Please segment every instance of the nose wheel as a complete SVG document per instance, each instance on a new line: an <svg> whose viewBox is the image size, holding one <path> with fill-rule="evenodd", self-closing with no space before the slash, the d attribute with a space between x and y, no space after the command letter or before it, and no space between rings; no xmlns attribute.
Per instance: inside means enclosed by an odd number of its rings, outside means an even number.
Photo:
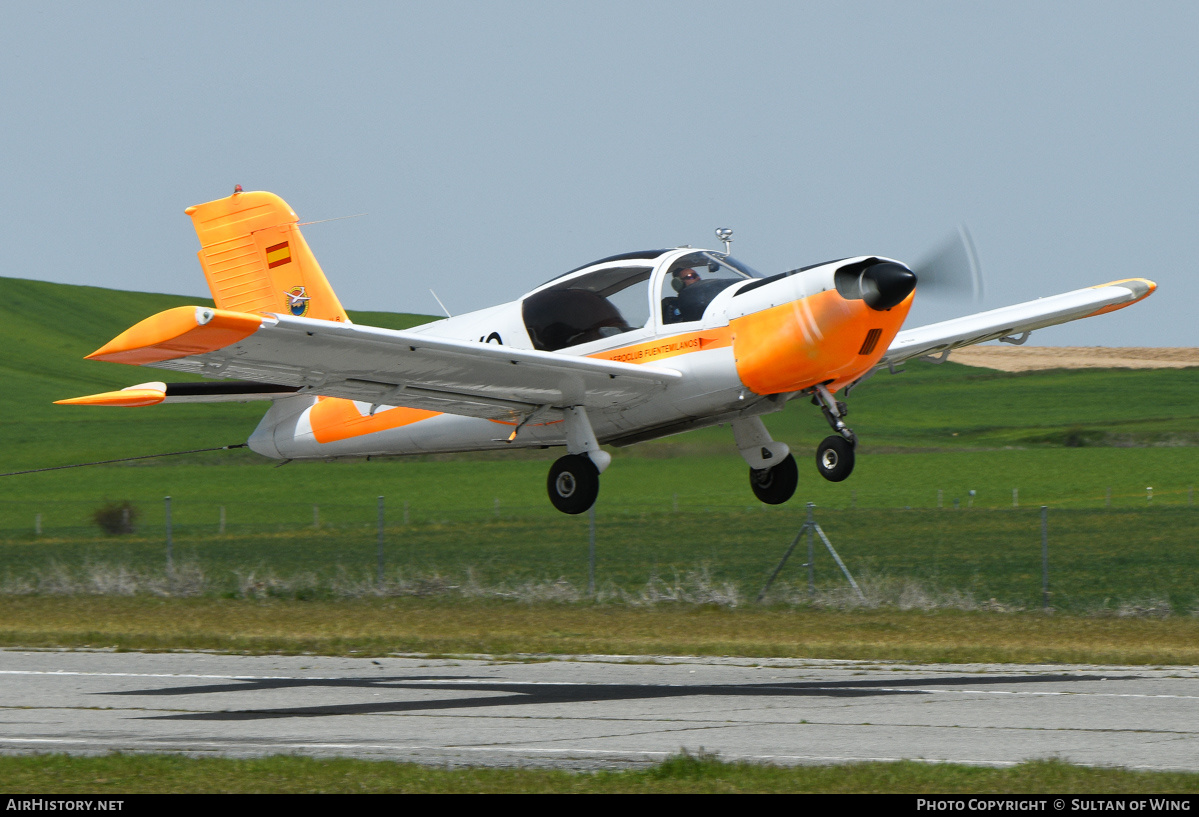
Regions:
<svg viewBox="0 0 1199 817"><path fill-rule="evenodd" d="M839 482L845 480L852 472L854 465L854 446L840 436L830 436L825 438L817 448L816 457L817 468L821 476L832 482Z"/></svg>
<svg viewBox="0 0 1199 817"><path fill-rule="evenodd" d="M856 434L843 422L848 410L845 403L835 400L824 385L817 385L811 402L820 407L831 428L837 433L825 438L817 448L816 459L817 470L824 479L833 482L844 481L853 471L855 458Z"/></svg>
<svg viewBox="0 0 1199 817"><path fill-rule="evenodd" d="M599 470L586 455L568 455L558 459L551 468L547 480L547 486L549 497L555 508L564 513L571 514L583 513L592 507L598 495L599 487Z"/></svg>

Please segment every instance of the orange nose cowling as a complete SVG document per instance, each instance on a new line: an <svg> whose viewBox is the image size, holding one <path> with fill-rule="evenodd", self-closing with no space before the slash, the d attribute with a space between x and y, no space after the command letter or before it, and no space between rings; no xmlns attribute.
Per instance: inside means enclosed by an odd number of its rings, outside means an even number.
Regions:
<svg viewBox="0 0 1199 817"><path fill-rule="evenodd" d="M733 319L729 324L733 334L733 348L738 374L743 384L757 394L771 394L803 390L819 383L828 383L833 391L857 379L870 370L884 354L902 325L912 303L911 293L891 309L875 310L862 299L846 299L835 290L828 290Z"/></svg>

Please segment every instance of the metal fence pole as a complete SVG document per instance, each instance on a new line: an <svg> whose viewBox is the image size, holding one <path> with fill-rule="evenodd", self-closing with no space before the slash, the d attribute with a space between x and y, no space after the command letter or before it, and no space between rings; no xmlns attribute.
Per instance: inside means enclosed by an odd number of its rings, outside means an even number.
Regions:
<svg viewBox="0 0 1199 817"><path fill-rule="evenodd" d="M1042 583L1043 597L1043 608L1047 613L1050 609L1049 598L1048 572L1049 568L1047 522L1047 506L1043 505L1041 509L1042 558L1042 569L1043 579Z"/></svg>
<svg viewBox="0 0 1199 817"><path fill-rule="evenodd" d="M595 556L596 534L595 509L594 503L588 511L589 519L589 550L588 573L588 595L594 599L595 595Z"/></svg>
<svg viewBox="0 0 1199 817"><path fill-rule="evenodd" d="M384 497L379 495L378 500L378 527L377 550L377 583L381 588L383 584L384 570Z"/></svg>
<svg viewBox="0 0 1199 817"><path fill-rule="evenodd" d="M222 505L219 508L219 534L224 535L226 531L226 507Z"/></svg>
<svg viewBox="0 0 1199 817"><path fill-rule="evenodd" d="M1013 508L1019 508L1018 492L1018 488L1013 488L1012 496L1012 500Z"/></svg>
<svg viewBox="0 0 1199 817"><path fill-rule="evenodd" d="M166 496L164 500L165 508L166 557L167 567L168 581L173 591L173 577L174 573L173 564L173 539L171 505L171 496Z"/></svg>
<svg viewBox="0 0 1199 817"><path fill-rule="evenodd" d="M35 514L35 536L42 536L42 513Z"/></svg>
<svg viewBox="0 0 1199 817"><path fill-rule="evenodd" d="M815 592L814 579L814 553L813 532L814 522L813 515L814 503L809 502L806 504L807 510L807 519L805 525L807 532L807 558L808 580L808 591L810 596L814 596Z"/></svg>

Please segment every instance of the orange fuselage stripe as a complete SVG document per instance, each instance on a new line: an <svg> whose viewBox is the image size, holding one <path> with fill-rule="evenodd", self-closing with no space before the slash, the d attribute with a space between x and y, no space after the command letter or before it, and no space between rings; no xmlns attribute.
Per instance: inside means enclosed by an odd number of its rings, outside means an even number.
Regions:
<svg viewBox="0 0 1199 817"><path fill-rule="evenodd" d="M405 426L439 415L441 412L399 407L378 411L372 415L363 415L352 400L341 398L319 398L310 410L309 417L314 436L318 443L324 444Z"/></svg>
<svg viewBox="0 0 1199 817"><path fill-rule="evenodd" d="M587 356L598 359L639 364L653 362L683 354L731 346L732 335L729 327L726 326L657 338L651 341L620 347Z"/></svg>

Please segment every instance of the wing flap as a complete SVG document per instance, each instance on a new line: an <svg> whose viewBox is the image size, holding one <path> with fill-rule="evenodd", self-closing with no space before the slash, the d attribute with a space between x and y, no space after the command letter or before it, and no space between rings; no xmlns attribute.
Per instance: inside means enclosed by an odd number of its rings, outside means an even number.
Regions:
<svg viewBox="0 0 1199 817"><path fill-rule="evenodd" d="M899 332L880 362L880 366L893 365L915 357L942 353L954 349L986 342L1120 309L1148 297L1156 288L1155 282L1137 278L1114 282Z"/></svg>

